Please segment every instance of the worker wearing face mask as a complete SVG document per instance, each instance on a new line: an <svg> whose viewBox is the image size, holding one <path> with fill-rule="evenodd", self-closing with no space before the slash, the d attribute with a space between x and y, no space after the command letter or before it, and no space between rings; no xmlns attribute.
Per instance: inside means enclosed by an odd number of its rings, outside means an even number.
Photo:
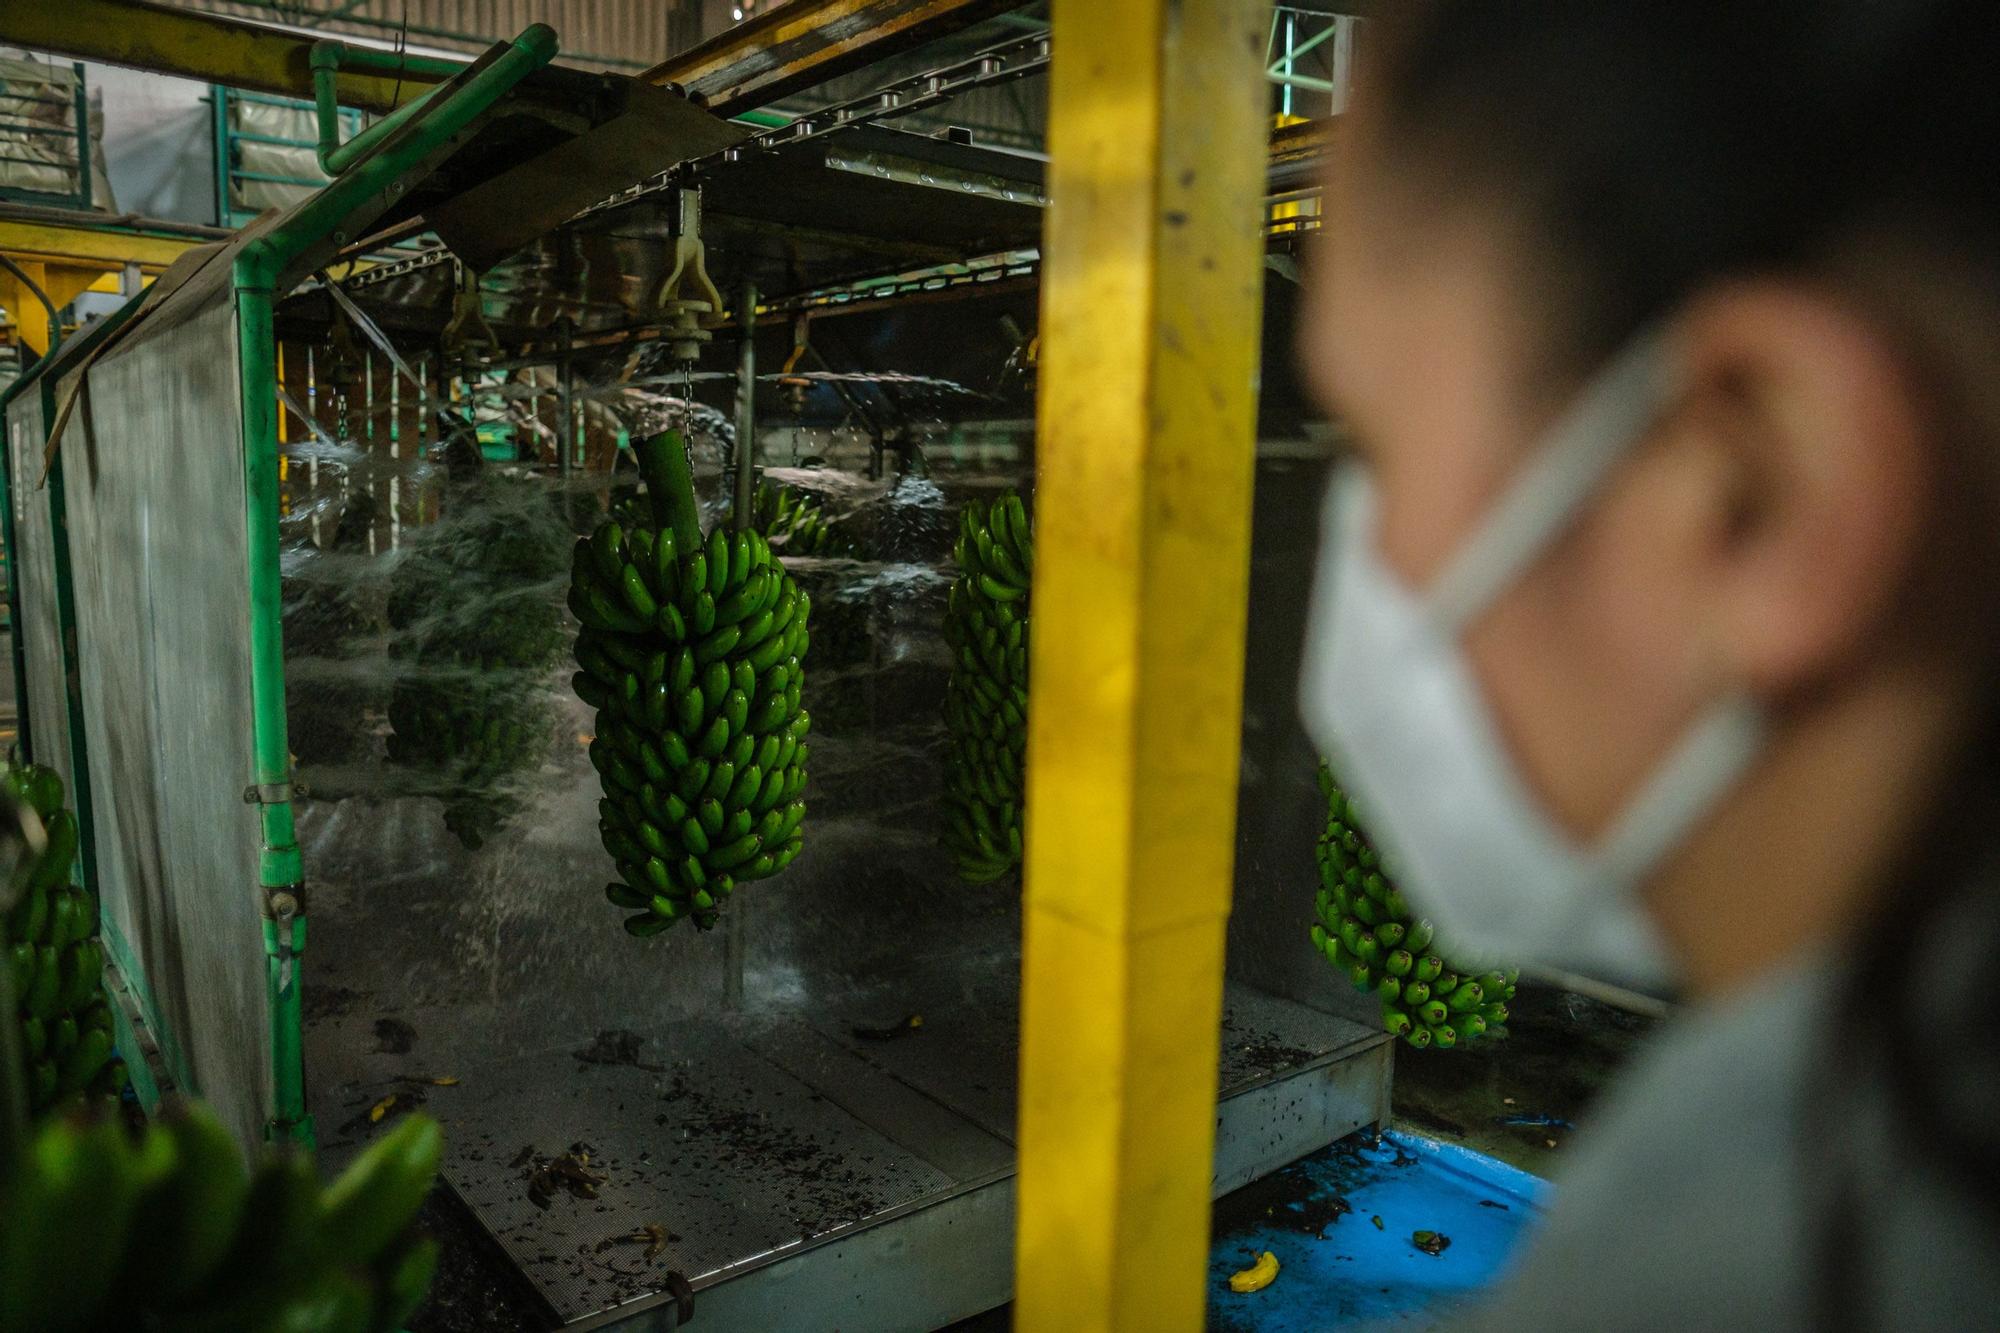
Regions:
<svg viewBox="0 0 2000 1333"><path fill-rule="evenodd" d="M1546 1223L1479 1326L1533 1330L2000 1327L2000 751L1995 745L2000 626L2000 106L1987 68L2000 48L2000 8L1985 0L1771 0L1510 5L1443 0L1401 7L1371 48L1329 196L1304 359L1360 450L1331 486L1303 691L1305 717L1415 904L1457 956L1559 968L1683 995L1689 1003L1580 1138Z"/></svg>

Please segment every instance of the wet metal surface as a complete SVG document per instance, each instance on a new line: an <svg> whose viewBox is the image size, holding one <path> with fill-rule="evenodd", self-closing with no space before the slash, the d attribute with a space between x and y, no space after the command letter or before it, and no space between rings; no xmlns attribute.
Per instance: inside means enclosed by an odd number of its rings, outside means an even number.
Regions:
<svg viewBox="0 0 2000 1333"><path fill-rule="evenodd" d="M613 871L595 836L598 785L582 745L592 723L557 664L536 696L549 743L501 781L513 813L473 850L444 828L442 803L393 770L372 705L353 720L362 752L344 771L346 798L305 801L299 827L314 904L305 980L309 1090L327 1166L336 1167L402 1113L419 1106L446 1125L448 1181L562 1317L587 1326L648 1318L673 1271L689 1279L719 1327L820 1327L822 1304L847 1329L929 1328L1004 1302L1010 1280L1020 932L1019 884L961 885L940 849L942 603L951 498L929 483L906 488L923 512L888 504L873 528L886 562L798 561L816 597L806 700L815 720L805 852L783 876L750 886L726 905L740 932L741 984L732 984L725 931L629 938L601 891ZM1387 1113L1388 1052L1381 1033L1232 982L1224 1010L1217 1188L1254 1178ZM376 649L343 662L364 673L396 670ZM441 597L479 586L470 578L446 582Z"/></svg>

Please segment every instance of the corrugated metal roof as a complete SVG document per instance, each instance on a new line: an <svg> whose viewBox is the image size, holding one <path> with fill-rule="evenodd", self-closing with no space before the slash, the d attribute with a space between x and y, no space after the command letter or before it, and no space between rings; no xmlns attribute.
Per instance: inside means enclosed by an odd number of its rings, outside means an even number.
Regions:
<svg viewBox="0 0 2000 1333"><path fill-rule="evenodd" d="M511 38L533 22L547 23L560 35L564 63L620 69L645 68L699 41L704 0L359 0L171 0L173 6L295 26L310 26L332 34L350 34L378 41L392 39L407 26L409 43L425 48L476 52L496 41Z"/></svg>

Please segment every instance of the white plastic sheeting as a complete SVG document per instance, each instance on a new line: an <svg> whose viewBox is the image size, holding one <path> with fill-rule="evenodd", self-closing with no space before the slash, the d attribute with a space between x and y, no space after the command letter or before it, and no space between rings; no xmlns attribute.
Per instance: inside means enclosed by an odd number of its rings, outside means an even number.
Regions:
<svg viewBox="0 0 2000 1333"><path fill-rule="evenodd" d="M226 281L204 293L184 292L183 317L138 328L94 365L61 443L99 889L106 926L125 941L156 1007L162 1042L185 1060L187 1079L247 1146L260 1141L273 1104L270 1025L258 874L261 833L258 809L243 798L254 777L247 578L247 541L236 310Z"/></svg>
<svg viewBox="0 0 2000 1333"><path fill-rule="evenodd" d="M69 65L29 59L0 58L0 186L62 196L77 195L79 188L75 115L76 71ZM87 95L90 109L92 173L91 205L94 209L117 212L103 153L104 116L101 96L92 90Z"/></svg>

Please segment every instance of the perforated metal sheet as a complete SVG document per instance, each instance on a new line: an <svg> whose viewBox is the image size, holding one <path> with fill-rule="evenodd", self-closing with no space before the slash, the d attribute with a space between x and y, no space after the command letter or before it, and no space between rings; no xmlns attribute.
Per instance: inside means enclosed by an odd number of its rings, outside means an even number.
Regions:
<svg viewBox="0 0 2000 1333"><path fill-rule="evenodd" d="M256 809L242 799L253 777L245 506L235 309L226 286L219 286L168 334L127 338L94 366L61 442L84 711L103 911L130 944L170 1036L186 1058L191 1082L246 1145L260 1142L272 1099L269 1024L257 879L260 834Z"/></svg>
<svg viewBox="0 0 2000 1333"><path fill-rule="evenodd" d="M447 1118L447 1175L529 1277L567 1320L591 1315L661 1289L666 1271L677 1270L699 1285L953 1187L952 1179L742 1045L723 1027L691 1022L662 1035L656 1064L651 1042L630 1065L523 1056L511 1069L487 1069L459 1095L440 1093L429 1106ZM604 1179L592 1200L557 1191L544 1209L530 1198L529 1180L538 1164L582 1141ZM667 1232L664 1252L649 1261L644 1244L620 1241L651 1223Z"/></svg>
<svg viewBox="0 0 2000 1333"><path fill-rule="evenodd" d="M34 759L55 769L69 786L72 775L63 687L48 490L36 490L43 449L42 399L39 387L31 387L8 405L10 501L14 509L17 552L10 553L18 586L22 635L28 675L26 697L20 703L30 723Z"/></svg>

